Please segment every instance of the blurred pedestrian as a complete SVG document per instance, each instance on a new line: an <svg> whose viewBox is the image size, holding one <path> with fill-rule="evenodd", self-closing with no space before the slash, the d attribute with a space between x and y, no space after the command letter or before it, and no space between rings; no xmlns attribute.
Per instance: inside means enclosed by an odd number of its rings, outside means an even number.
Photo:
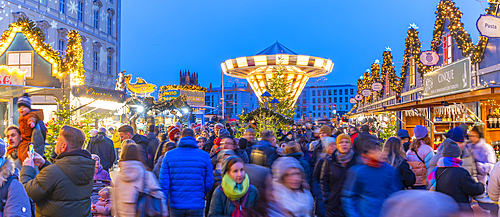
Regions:
<svg viewBox="0 0 500 217"><path fill-rule="evenodd" d="M134 133L134 129L129 125L122 125L118 130L119 135L122 141L123 141L127 139L132 139L135 143L141 147L140 151L141 150L143 155L143 159L148 159L147 151L148 151L149 140L145 136L138 134Z"/></svg>
<svg viewBox="0 0 500 217"><path fill-rule="evenodd" d="M276 139L273 132L268 130L266 130L262 132L261 133L262 140L257 143L259 144L255 145L254 145L250 158L250 163L260 165L265 167L270 168L273 163L278 157L278 156L275 145L272 145L276 143Z"/></svg>
<svg viewBox="0 0 500 217"><path fill-rule="evenodd" d="M469 134L470 143L466 145L468 149L472 151L473 156L475 160L475 164L477 169L477 177L478 181L486 185L488 175L493 168L496 162L496 156L493 147L485 141L483 132L483 128L479 126L474 126Z"/></svg>
<svg viewBox="0 0 500 217"><path fill-rule="evenodd" d="M359 134L359 132L358 128L357 128L353 126L352 125L349 129L349 134L351 139L351 143L354 144L354 140L356 139Z"/></svg>
<svg viewBox="0 0 500 217"><path fill-rule="evenodd" d="M149 141L148 145L147 156L148 157L146 162L148 167L151 168L153 168L155 164L154 158L155 158L156 153L159 146L159 141L157 137L157 132L155 127L153 124L149 126L149 131L146 137Z"/></svg>
<svg viewBox="0 0 500 217"><path fill-rule="evenodd" d="M406 156L403 150L402 143L400 139L396 137L390 137L384 145L382 154L384 161L392 166L396 168L401 176L402 183L406 190L407 189L415 184L416 178L414 174L406 160Z"/></svg>
<svg viewBox="0 0 500 217"><path fill-rule="evenodd" d="M292 157L299 161L303 169L306 176L306 180L309 185L311 182L312 171L310 163L308 162L303 158L304 154L302 153L300 145L296 142L291 142L287 144L286 143L285 149L284 147L283 153L285 157Z"/></svg>
<svg viewBox="0 0 500 217"><path fill-rule="evenodd" d="M253 146L256 144L255 137L255 130L251 128L249 128L245 130L245 133L243 137L247 140L247 148L244 150L247 152L248 156L250 156L252 151Z"/></svg>
<svg viewBox="0 0 500 217"><path fill-rule="evenodd" d="M240 157L244 163L249 163L249 158L246 152L238 147L238 143L236 141L233 137L228 137L223 139L222 139L221 143L222 147L222 149L229 149L234 151L238 157Z"/></svg>
<svg viewBox="0 0 500 217"><path fill-rule="evenodd" d="M171 126L167 129L166 136L168 136L168 142L164 142L160 143L159 148L158 146L157 151L155 154L155 164L162 161L159 161L160 156L161 156L168 150L163 150L166 149L171 149L172 145L174 147L176 147L180 137L180 129L174 126Z"/></svg>
<svg viewBox="0 0 500 217"><path fill-rule="evenodd" d="M438 192L422 190L416 190L414 191L400 191L393 194L384 202L380 217L412 217L416 216L435 217L460 217L458 204L448 195Z"/></svg>
<svg viewBox="0 0 500 217"><path fill-rule="evenodd" d="M406 154L406 159L416 177L416 181L413 187L415 189L426 189L427 181L427 172L430 167L430 162L434 154L432 146L432 142L428 134L427 128L421 125L416 125L414 129L415 140L413 140L411 144L409 149Z"/></svg>
<svg viewBox="0 0 500 217"><path fill-rule="evenodd" d="M308 185L305 180L305 175L300 162L293 158L289 157L283 157L276 160L272 167L274 179L273 186L273 194L276 201L283 210L285 214L282 216L290 217L294 216L307 217L313 217L313 211L314 201Z"/></svg>
<svg viewBox="0 0 500 217"><path fill-rule="evenodd" d="M101 161L100 162L104 170L109 173L109 169L112 168L113 164L116 159L114 146L112 140L107 137L106 136L106 129L103 127L101 127L98 133L93 137L91 137L89 141L86 149L92 154L95 154L99 156Z"/></svg>
<svg viewBox="0 0 500 217"><path fill-rule="evenodd" d="M367 125L363 125L361 128L361 133L359 133L357 137L354 139L353 146L356 152L360 153L362 148L362 144L367 140L376 140L376 137L370 134L370 127Z"/></svg>

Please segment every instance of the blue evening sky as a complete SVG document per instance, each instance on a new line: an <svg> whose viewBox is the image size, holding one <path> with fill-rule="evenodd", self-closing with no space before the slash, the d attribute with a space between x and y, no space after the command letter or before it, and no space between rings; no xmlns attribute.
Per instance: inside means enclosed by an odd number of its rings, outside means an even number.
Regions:
<svg viewBox="0 0 500 217"><path fill-rule="evenodd" d="M211 82L215 86L221 86L221 72L220 63L228 59L243 56L252 56L278 41L296 53L321 57L331 59L335 64L333 70L322 84L356 84L357 80L376 58L382 61L382 54L387 46L392 48L397 74L401 71L400 67L404 53L406 33L410 23L417 23L424 51L429 49L435 22L435 13L439 0L382 0L376 1L360 0L356 1L324 0L178 0L151 0L139 2L126 0L122 2L122 24L121 69L133 74L133 82L137 76L144 78L147 82L159 85L179 84L179 70L186 70L199 73L199 83L207 88ZM453 0L463 13L462 20L466 29L470 34L475 44L478 40L478 32L476 28L476 21L488 5L485 0ZM225 77L226 82L234 78Z"/></svg>

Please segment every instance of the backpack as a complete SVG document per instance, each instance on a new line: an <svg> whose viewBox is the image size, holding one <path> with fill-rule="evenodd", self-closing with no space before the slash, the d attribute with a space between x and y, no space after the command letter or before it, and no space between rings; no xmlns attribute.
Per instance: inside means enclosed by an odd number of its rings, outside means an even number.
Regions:
<svg viewBox="0 0 500 217"><path fill-rule="evenodd" d="M1 187L0 192L0 211L3 215L4 208L6 204L8 194L8 190L13 179L17 179L19 178L15 175L10 175L12 176L9 176L5 184ZM32 199L30 198L29 197L30 204L31 216L35 216L35 207Z"/></svg>
<svg viewBox="0 0 500 217"><path fill-rule="evenodd" d="M235 201L231 201L235 207L231 216L234 217L244 217L248 216L246 209L244 206L247 200L252 185L250 185L245 195L244 196L241 204ZM221 186L217 187L224 193L224 191L222 187Z"/></svg>

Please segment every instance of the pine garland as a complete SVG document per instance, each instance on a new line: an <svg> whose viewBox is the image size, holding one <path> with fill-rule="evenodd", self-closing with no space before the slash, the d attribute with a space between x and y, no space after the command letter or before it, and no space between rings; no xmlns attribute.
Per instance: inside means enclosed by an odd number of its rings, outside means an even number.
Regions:
<svg viewBox="0 0 500 217"><path fill-rule="evenodd" d="M385 80L388 79L389 85L389 89L396 93L398 97L401 92L400 88L399 90L400 79L396 74L393 63L393 57L391 52L389 51L384 51L383 55L383 59L382 72L384 89L385 91Z"/></svg>
<svg viewBox="0 0 500 217"><path fill-rule="evenodd" d="M62 69L64 73L70 74L71 78L71 81L78 85L83 85L85 82L85 71L83 65L83 50L81 44L81 37L78 31L74 30L71 30L68 35L68 41L67 45L66 54L63 60L63 64Z"/></svg>
<svg viewBox="0 0 500 217"><path fill-rule="evenodd" d="M380 73L380 64L376 63L373 63L371 67L371 75L373 82L372 80L372 84L378 82L380 82L381 84L382 81ZM378 95L379 99L380 98L382 97L383 89L380 91L377 92L379 93L374 92L371 97L373 97L373 95ZM371 90L371 86L370 84L370 88Z"/></svg>

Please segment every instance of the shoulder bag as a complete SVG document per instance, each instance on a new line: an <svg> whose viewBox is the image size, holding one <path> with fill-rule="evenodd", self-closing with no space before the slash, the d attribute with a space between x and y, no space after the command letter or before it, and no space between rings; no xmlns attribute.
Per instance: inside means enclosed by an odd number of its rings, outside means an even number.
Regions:
<svg viewBox="0 0 500 217"><path fill-rule="evenodd" d="M148 192L146 192L146 187L147 171L148 170L144 169L143 183L143 187L141 192L140 190L138 193L138 197L136 207L136 217L162 217L162 202L160 198L156 198L155 196L151 195L151 192L158 191L160 191L160 189L155 189L151 190Z"/></svg>

